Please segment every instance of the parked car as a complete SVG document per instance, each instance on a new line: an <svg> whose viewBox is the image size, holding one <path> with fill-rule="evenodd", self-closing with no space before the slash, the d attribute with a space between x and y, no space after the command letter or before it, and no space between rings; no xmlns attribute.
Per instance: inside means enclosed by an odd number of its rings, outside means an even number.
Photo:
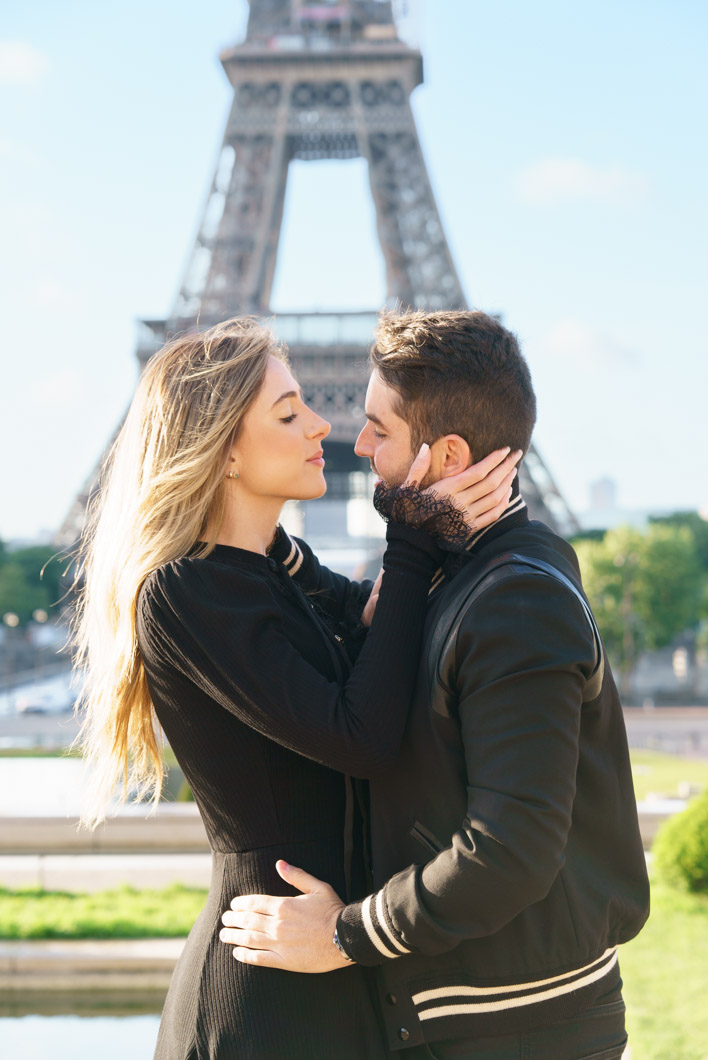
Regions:
<svg viewBox="0 0 708 1060"><path fill-rule="evenodd" d="M69 712L73 709L76 697L71 689L63 687L28 692L17 697L15 704L17 713L28 714L56 714Z"/></svg>

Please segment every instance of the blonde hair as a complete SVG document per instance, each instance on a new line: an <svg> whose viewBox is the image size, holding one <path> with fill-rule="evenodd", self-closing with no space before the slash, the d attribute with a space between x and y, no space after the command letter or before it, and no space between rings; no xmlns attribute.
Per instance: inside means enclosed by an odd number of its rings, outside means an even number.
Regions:
<svg viewBox="0 0 708 1060"><path fill-rule="evenodd" d="M84 717L78 741L93 768L82 823L92 828L102 820L118 781L122 779L121 803L130 792L137 802L149 796L156 803L163 783L163 759L158 727L137 642L136 604L143 581L157 568L188 553L202 540L201 556L212 551L223 516L228 455L246 412L261 389L270 354L287 363L287 354L259 319L243 317L221 323L204 332L179 336L151 358L143 373L125 421L102 470L99 490L90 510L80 546L77 582L80 586L74 628L77 669L84 671L77 709ZM204 542L208 526L211 538Z"/></svg>

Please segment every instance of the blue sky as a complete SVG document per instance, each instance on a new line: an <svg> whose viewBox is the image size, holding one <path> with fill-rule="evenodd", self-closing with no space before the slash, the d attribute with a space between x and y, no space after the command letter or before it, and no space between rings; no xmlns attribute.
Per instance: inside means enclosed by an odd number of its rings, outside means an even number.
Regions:
<svg viewBox="0 0 708 1060"><path fill-rule="evenodd" d="M540 398L537 446L572 506L584 509L590 482L608 474L617 480L621 506L658 509L708 507L706 416L708 340L702 318L706 302L706 43L708 7L699 0L669 2L416 0L406 27L423 49L426 81L413 95L413 108L436 198L469 304L503 314L506 324L520 335ZM58 524L128 403L135 383L134 320L168 313L184 269L219 148L232 93L216 55L244 35L245 0L57 2L28 0L0 17L0 289L3 295L2 482L0 538L29 537ZM386 294L363 161L292 166L273 302L274 309L375 308Z"/></svg>

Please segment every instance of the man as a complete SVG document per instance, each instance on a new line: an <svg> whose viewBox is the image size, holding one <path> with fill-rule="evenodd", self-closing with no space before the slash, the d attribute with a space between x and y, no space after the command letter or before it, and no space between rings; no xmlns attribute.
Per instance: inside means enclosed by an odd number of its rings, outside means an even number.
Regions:
<svg viewBox="0 0 708 1060"><path fill-rule="evenodd" d="M638 933L648 914L648 881L638 826L621 705L580 582L574 550L542 524L530 521L517 487L504 516L449 557L433 580L417 686L402 750L395 766L369 782L373 894L345 906L331 888L298 869L279 862L279 873L303 895L293 898L246 897L234 899L221 938L234 944L238 960L298 971L326 972L354 961L377 968L377 989L389 1048L415 1056L482 1058L541 1057L545 1060L621 1057L626 1040L616 947ZM355 446L388 486L400 483L421 441L431 442L430 480L454 474L503 444L527 451L535 420L535 399L528 369L514 336L497 321L479 312L409 313L383 316L372 351L365 426Z"/></svg>

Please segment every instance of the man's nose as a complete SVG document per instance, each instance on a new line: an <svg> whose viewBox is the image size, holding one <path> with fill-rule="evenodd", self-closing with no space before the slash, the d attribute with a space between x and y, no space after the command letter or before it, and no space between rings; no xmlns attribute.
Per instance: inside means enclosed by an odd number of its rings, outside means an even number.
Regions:
<svg viewBox="0 0 708 1060"><path fill-rule="evenodd" d="M354 448L355 454L362 457L369 457L373 452L372 448L368 442L366 436L367 424L362 429L356 441Z"/></svg>

